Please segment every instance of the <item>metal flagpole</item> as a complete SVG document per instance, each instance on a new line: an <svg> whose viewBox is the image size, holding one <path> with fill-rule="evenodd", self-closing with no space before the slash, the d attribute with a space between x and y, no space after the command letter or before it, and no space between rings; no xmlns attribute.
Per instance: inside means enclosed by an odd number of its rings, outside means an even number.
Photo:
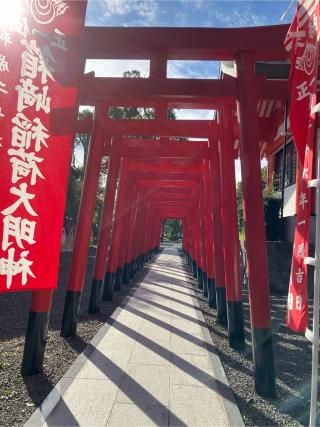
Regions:
<svg viewBox="0 0 320 427"><path fill-rule="evenodd" d="M316 188L316 221L315 244L315 258L307 257L305 259L305 263L314 266L314 291L313 314L313 330L307 329L305 335L308 340L312 343L312 367L311 390L310 413L309 426L314 427L316 424L317 389L318 383L318 372L319 346L320 342L319 337L319 309L320 283L320 154L319 156L320 148L320 130L318 127L317 132L316 155L317 162L316 173L316 179L311 180L307 183L309 188Z"/></svg>

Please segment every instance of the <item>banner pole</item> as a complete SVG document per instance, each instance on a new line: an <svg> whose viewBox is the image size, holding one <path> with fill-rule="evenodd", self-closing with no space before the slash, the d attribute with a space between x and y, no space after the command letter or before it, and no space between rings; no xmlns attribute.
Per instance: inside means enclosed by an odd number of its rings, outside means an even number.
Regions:
<svg viewBox="0 0 320 427"><path fill-rule="evenodd" d="M318 362L319 354L318 356L319 348L319 302L320 290L319 286L320 276L319 272L320 265L319 261L320 255L320 188L318 183L316 190L316 221L315 244L315 260L314 264L315 268L314 273L314 292L313 315L313 328L312 332L307 329L306 336L312 343L312 366L311 389L310 413L309 426L316 426L317 387L318 385ZM320 130L318 127L317 132L316 155L317 163L316 172L317 182L320 178L320 157L319 153L320 149Z"/></svg>

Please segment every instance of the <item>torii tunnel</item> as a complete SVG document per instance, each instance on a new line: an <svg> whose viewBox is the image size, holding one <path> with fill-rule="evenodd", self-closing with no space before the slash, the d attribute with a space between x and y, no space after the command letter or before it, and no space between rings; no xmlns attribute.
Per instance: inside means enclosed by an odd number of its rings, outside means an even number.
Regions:
<svg viewBox="0 0 320 427"><path fill-rule="evenodd" d="M267 265L265 228L261 181L261 148L273 142L274 118L258 117L257 104L265 100L273 100L283 106L288 100L287 81L270 79L262 75L256 75L256 64L262 61L270 62L287 60L287 54L282 45L289 26L283 26L234 29L134 28L102 28L89 27L85 28L84 59L150 59L150 78L132 79L96 77L93 72L82 76L79 104L95 106L94 118L77 122L75 132L91 135L67 291L61 333L63 337L76 333L77 317L84 280L102 156L109 158L103 209L93 276L89 310L92 315L100 310L100 299L111 300L114 292L130 279L158 250L165 220L174 218L182 221L182 247L185 257L211 307L216 308L217 321L227 326L230 347L236 350L245 348L244 329L234 160L240 158L241 164L250 304L250 315L253 349L255 388L260 395L275 396L275 379ZM212 80L167 78L167 60L222 60L235 62L236 76ZM112 120L107 113L113 106L150 107L155 109L155 118L148 120ZM169 108L216 110L215 120L168 120ZM51 294L47 292L33 292L32 311L45 313L50 308ZM26 348L23 368L26 372L34 370L37 363L29 359Z"/></svg>

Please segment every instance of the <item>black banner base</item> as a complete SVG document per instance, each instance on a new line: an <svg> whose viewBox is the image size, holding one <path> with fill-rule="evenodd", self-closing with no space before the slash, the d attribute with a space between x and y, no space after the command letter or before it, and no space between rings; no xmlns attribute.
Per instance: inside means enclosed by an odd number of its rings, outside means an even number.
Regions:
<svg viewBox="0 0 320 427"><path fill-rule="evenodd" d="M216 304L217 308L216 315L218 323L222 324L223 325L227 325L227 314L226 295L226 291L224 287L220 287L216 286Z"/></svg>
<svg viewBox="0 0 320 427"><path fill-rule="evenodd" d="M229 344L231 348L238 350L243 350L245 347L245 338L244 329L243 312L242 301L228 301L227 304L228 329Z"/></svg>
<svg viewBox="0 0 320 427"><path fill-rule="evenodd" d="M211 278L208 278L208 304L210 308L212 308L216 309L216 292L215 283L215 279Z"/></svg>
<svg viewBox="0 0 320 427"><path fill-rule="evenodd" d="M254 364L255 386L256 394L269 398L276 397L276 385L275 381L274 358L273 349L272 328L267 328L263 329L252 327L252 334L253 360Z"/></svg>
<svg viewBox="0 0 320 427"><path fill-rule="evenodd" d="M60 335L63 337L67 337L76 334L77 322L80 308L81 292L72 291L67 289L63 315L62 322L61 331Z"/></svg>
<svg viewBox="0 0 320 427"><path fill-rule="evenodd" d="M115 278L116 274L112 272L106 272L105 275L105 277L103 285L103 301L112 301L113 297L114 287L115 282Z"/></svg>
<svg viewBox="0 0 320 427"><path fill-rule="evenodd" d="M133 259L130 264L130 279L133 279L135 272L135 262Z"/></svg>
<svg viewBox="0 0 320 427"><path fill-rule="evenodd" d="M100 310L101 292L102 290L103 280L93 279L92 284L89 302L88 313L90 314L94 314L99 312Z"/></svg>
<svg viewBox="0 0 320 427"><path fill-rule="evenodd" d="M28 321L24 349L21 371L22 375L35 375L42 371L43 362L49 321L50 312L36 312L30 311Z"/></svg>

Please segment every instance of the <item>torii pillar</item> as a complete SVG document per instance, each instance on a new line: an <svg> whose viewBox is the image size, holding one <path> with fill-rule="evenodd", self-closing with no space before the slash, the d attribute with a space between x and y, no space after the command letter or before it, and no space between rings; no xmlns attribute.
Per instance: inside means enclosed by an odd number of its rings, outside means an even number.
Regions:
<svg viewBox="0 0 320 427"><path fill-rule="evenodd" d="M103 208L101 217L98 240L96 257L95 261L92 285L90 296L88 312L90 315L100 311L100 304L103 282L105 278L108 250L110 239L115 196L117 180L119 174L120 164L120 141L115 137L110 137L110 156L108 169L106 186L104 196Z"/></svg>
<svg viewBox="0 0 320 427"><path fill-rule="evenodd" d="M244 214L250 298L250 308L252 331L253 358L255 373L255 386L257 393L268 397L275 396L275 379L270 307L267 265L266 242L263 204L261 180L261 169L258 140L257 111L257 103L255 93L255 66L254 57L251 52L241 52L236 55L236 63L238 86L238 96L237 105L240 124L240 145Z"/></svg>
<svg viewBox="0 0 320 427"><path fill-rule="evenodd" d="M228 328L229 342L230 346L236 349L243 349L245 344L243 315L242 298L242 285L240 277L240 250L236 198L235 175L232 123L232 112L231 107L223 107L220 111L221 118L220 122L221 130L221 139L219 143L220 147L221 171L222 218L224 250L225 280L227 307Z"/></svg>
<svg viewBox="0 0 320 427"><path fill-rule="evenodd" d="M81 197L78 217L71 263L68 279L68 283L61 327L61 336L65 337L76 334L76 331L81 298L84 283L91 232L94 214L102 154L102 144L106 135L106 117L107 105L101 104L95 110L95 114L93 131L90 140L87 162L85 168L85 175Z"/></svg>

